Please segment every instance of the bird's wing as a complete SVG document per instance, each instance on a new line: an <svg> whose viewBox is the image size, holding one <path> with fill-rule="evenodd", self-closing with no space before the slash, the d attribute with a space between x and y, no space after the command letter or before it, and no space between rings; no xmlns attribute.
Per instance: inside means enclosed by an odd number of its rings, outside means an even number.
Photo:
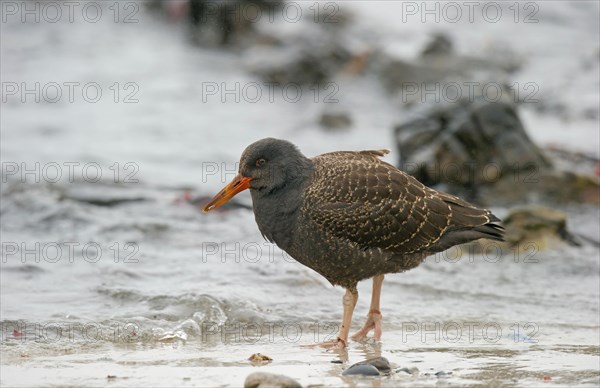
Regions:
<svg viewBox="0 0 600 388"><path fill-rule="evenodd" d="M399 253L409 253L429 250L445 233L458 228L468 228L489 223L495 220L489 211L476 208L455 196L438 192L425 186L415 179L376 157L382 155L382 151L363 151L361 152L338 152L326 154L313 158L316 167L313 182L307 190L305 198L305 211L316 226L328 235L349 240L361 249L378 248Z"/></svg>

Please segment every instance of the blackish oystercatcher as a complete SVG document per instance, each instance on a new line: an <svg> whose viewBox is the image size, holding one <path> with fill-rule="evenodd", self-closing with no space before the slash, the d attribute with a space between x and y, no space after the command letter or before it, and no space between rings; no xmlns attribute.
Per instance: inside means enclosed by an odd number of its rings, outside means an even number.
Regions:
<svg viewBox="0 0 600 388"><path fill-rule="evenodd" d="M503 241L504 229L495 223L501 221L488 210L479 208L455 196L429 188L410 176L380 159L388 150L342 151L323 154L310 159L306 157L289 141L268 138L256 142L247 147L241 156L238 175L202 209L206 212L215 209L243 190L250 189L255 217L260 231L267 240L274 243L296 260L322 275L333 285L339 285L347 289L343 299L343 322L337 339L320 345L327 347L346 347L353 311L358 299L357 282L373 277L373 291L370 309L365 324L352 338L359 341L374 329L374 340L380 340L382 331L381 325L380 294L385 274L401 272L417 267L428 256L445 250L453 246L482 238Z"/></svg>

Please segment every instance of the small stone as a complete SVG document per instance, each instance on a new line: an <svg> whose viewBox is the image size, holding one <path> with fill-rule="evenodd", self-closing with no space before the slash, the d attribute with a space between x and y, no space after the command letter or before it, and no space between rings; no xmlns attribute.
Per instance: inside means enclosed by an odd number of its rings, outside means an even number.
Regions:
<svg viewBox="0 0 600 388"><path fill-rule="evenodd" d="M434 374L439 378L443 378L448 377L453 374L452 373L452 372L439 371Z"/></svg>
<svg viewBox="0 0 600 388"><path fill-rule="evenodd" d="M358 374L367 375L380 375L380 372L386 374L390 372L391 368L388 360L384 357L377 357L369 360L359 362L354 364L345 370L341 375L354 375Z"/></svg>
<svg viewBox="0 0 600 388"><path fill-rule="evenodd" d="M356 375L375 376L379 376L380 374L378 369L372 365L363 363L354 364L342 372L342 376Z"/></svg>
<svg viewBox="0 0 600 388"><path fill-rule="evenodd" d="M295 380L289 377L282 375L268 373L262 372L256 372L247 376L247 377L244 383L244 388L301 388L301 385Z"/></svg>
<svg viewBox="0 0 600 388"><path fill-rule="evenodd" d="M253 354L247 359L253 363L268 363L273 361L274 360L270 357L266 355L260 353L257 353Z"/></svg>
<svg viewBox="0 0 600 388"><path fill-rule="evenodd" d="M364 361L365 364L368 364L373 366L378 369L381 373L389 373L391 369L389 361L384 357L378 357Z"/></svg>

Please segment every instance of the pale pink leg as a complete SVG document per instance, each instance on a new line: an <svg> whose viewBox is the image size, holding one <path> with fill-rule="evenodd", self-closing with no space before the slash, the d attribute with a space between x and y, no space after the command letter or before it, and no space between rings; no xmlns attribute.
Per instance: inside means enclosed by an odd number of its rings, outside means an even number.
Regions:
<svg viewBox="0 0 600 388"><path fill-rule="evenodd" d="M373 278L373 289L370 309L365 323L361 329L352 336L352 339L356 340L360 340L366 337L371 330L374 330L374 339L378 341L381 339L382 331L382 327L381 323L382 319L382 315L380 311L380 298L384 275L378 275Z"/></svg>
<svg viewBox="0 0 600 388"><path fill-rule="evenodd" d="M354 309L358 300L358 293L356 289L346 289L346 292L343 298L343 314L342 325L340 329L339 335L336 339L310 346L312 347L316 346L326 348L338 348L342 349L347 346L348 338Z"/></svg>

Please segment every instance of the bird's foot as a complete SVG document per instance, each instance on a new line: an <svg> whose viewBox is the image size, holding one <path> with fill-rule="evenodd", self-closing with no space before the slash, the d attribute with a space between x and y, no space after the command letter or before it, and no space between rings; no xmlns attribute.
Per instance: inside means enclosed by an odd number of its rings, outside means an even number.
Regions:
<svg viewBox="0 0 600 388"><path fill-rule="evenodd" d="M337 339L334 339L315 344L307 345L303 345L303 347L307 347L312 348L318 347L323 348L328 350L333 349L345 349L347 346L347 342L339 337L335 338Z"/></svg>
<svg viewBox="0 0 600 388"><path fill-rule="evenodd" d="M377 341L381 340L382 330L382 324L381 326L382 318L382 313L378 310L372 310L368 313L366 322L360 330L351 336L352 339L358 341L364 339L371 330L374 330L374 334L373 339Z"/></svg>

